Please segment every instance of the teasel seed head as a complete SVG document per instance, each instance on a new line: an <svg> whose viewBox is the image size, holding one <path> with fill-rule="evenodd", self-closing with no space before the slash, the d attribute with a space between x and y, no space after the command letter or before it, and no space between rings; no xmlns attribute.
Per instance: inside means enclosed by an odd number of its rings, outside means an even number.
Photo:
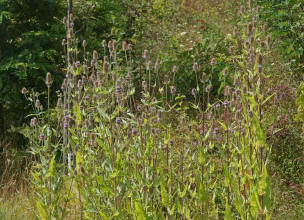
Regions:
<svg viewBox="0 0 304 220"><path fill-rule="evenodd" d="M83 71L86 76L88 73L88 67L85 63L83 66Z"/></svg>
<svg viewBox="0 0 304 220"><path fill-rule="evenodd" d="M126 76L125 79L128 81L132 80L131 79L131 75L130 71L129 71Z"/></svg>
<svg viewBox="0 0 304 220"><path fill-rule="evenodd" d="M24 95L28 93L28 90L24 87L23 89L22 87L21 93Z"/></svg>
<svg viewBox="0 0 304 220"><path fill-rule="evenodd" d="M214 66L216 61L215 58L212 58L210 62L211 66Z"/></svg>
<svg viewBox="0 0 304 220"><path fill-rule="evenodd" d="M37 122L37 118L35 117L31 119L30 124L31 127L36 127L38 123Z"/></svg>
<svg viewBox="0 0 304 220"><path fill-rule="evenodd" d="M264 50L265 46L265 41L262 41L261 44L261 48L263 48Z"/></svg>
<svg viewBox="0 0 304 220"><path fill-rule="evenodd" d="M262 71L262 65L258 65L258 71L261 75Z"/></svg>
<svg viewBox="0 0 304 220"><path fill-rule="evenodd" d="M261 65L263 64L263 58L262 54L258 54L258 64Z"/></svg>
<svg viewBox="0 0 304 220"><path fill-rule="evenodd" d="M151 70L151 66L152 62L151 61L147 61L146 66L146 70L149 71Z"/></svg>
<svg viewBox="0 0 304 220"><path fill-rule="evenodd" d="M93 52L93 59L95 62L98 58L98 53L95 49Z"/></svg>
<svg viewBox="0 0 304 220"><path fill-rule="evenodd" d="M66 39L63 39L62 42L62 46L65 46L67 42L66 43Z"/></svg>
<svg viewBox="0 0 304 220"><path fill-rule="evenodd" d="M112 41L110 41L112 40L108 41L108 48L111 52L112 46Z"/></svg>
<svg viewBox="0 0 304 220"><path fill-rule="evenodd" d="M117 41L115 40L114 39L112 43L113 45L112 49L115 50L117 49Z"/></svg>
<svg viewBox="0 0 304 220"><path fill-rule="evenodd" d="M68 35L67 36L69 39L72 38L73 34L73 29L71 27L68 31Z"/></svg>
<svg viewBox="0 0 304 220"><path fill-rule="evenodd" d="M239 15L241 16L244 12L245 9L243 5L240 6Z"/></svg>
<svg viewBox="0 0 304 220"><path fill-rule="evenodd" d="M108 73L109 69L109 63L108 62L104 62L103 65L103 69L104 73Z"/></svg>
<svg viewBox="0 0 304 220"><path fill-rule="evenodd" d="M224 77L228 75L228 71L226 67L223 71L222 75L224 76Z"/></svg>
<svg viewBox="0 0 304 220"><path fill-rule="evenodd" d="M191 90L191 94L194 96L196 96L197 92L196 88L194 88Z"/></svg>
<svg viewBox="0 0 304 220"><path fill-rule="evenodd" d="M130 42L127 47L127 50L131 51L132 49L132 44Z"/></svg>
<svg viewBox="0 0 304 220"><path fill-rule="evenodd" d="M172 72L175 73L177 73L177 66L175 64L172 68Z"/></svg>
<svg viewBox="0 0 304 220"><path fill-rule="evenodd" d="M266 40L266 44L268 48L270 48L271 36L269 35L267 35Z"/></svg>
<svg viewBox="0 0 304 220"><path fill-rule="evenodd" d="M161 59L157 58L154 66L154 70L157 71L159 70L160 64L160 60Z"/></svg>
<svg viewBox="0 0 304 220"><path fill-rule="evenodd" d="M253 9L253 0L249 0L249 8L252 9Z"/></svg>
<svg viewBox="0 0 304 220"><path fill-rule="evenodd" d="M253 30L253 26L252 22L249 22L248 26L247 27L248 35L251 36Z"/></svg>
<svg viewBox="0 0 304 220"><path fill-rule="evenodd" d="M146 92L147 88L147 83L144 79L142 82L142 87L145 92Z"/></svg>
<svg viewBox="0 0 304 220"><path fill-rule="evenodd" d="M234 50L234 47L233 46L229 46L229 53L232 54L233 54Z"/></svg>
<svg viewBox="0 0 304 220"><path fill-rule="evenodd" d="M208 85L205 89L205 90L208 94L210 92L212 87L210 86L212 85Z"/></svg>
<svg viewBox="0 0 304 220"><path fill-rule="evenodd" d="M124 41L122 43L122 50L125 51L127 50L127 43L128 42Z"/></svg>
<svg viewBox="0 0 304 220"><path fill-rule="evenodd" d="M60 96L57 101L57 107L60 108L62 107L62 98Z"/></svg>
<svg viewBox="0 0 304 220"><path fill-rule="evenodd" d="M207 78L206 73L204 71L202 74L201 82L204 83L206 82Z"/></svg>
<svg viewBox="0 0 304 220"><path fill-rule="evenodd" d="M61 89L64 90L66 89L67 81L67 79L65 78L61 86Z"/></svg>
<svg viewBox="0 0 304 220"><path fill-rule="evenodd" d="M226 96L230 96L231 94L231 90L230 86L226 86L224 92L225 97Z"/></svg>
<svg viewBox="0 0 304 220"><path fill-rule="evenodd" d="M149 55L148 50L144 50L143 53L142 57L145 59L148 59L149 57Z"/></svg>
<svg viewBox="0 0 304 220"><path fill-rule="evenodd" d="M83 40L82 44L83 48L86 48L87 44L86 40Z"/></svg>
<svg viewBox="0 0 304 220"><path fill-rule="evenodd" d="M39 109L41 108L41 104L39 99L38 98L35 102L35 106L38 110Z"/></svg>
<svg viewBox="0 0 304 220"><path fill-rule="evenodd" d="M196 61L193 65L193 71L196 72L198 71L198 63Z"/></svg>
<svg viewBox="0 0 304 220"><path fill-rule="evenodd" d="M52 83L52 77L50 72L49 71L46 75L46 79L45 82L47 87L50 87Z"/></svg>
<svg viewBox="0 0 304 220"><path fill-rule="evenodd" d="M175 86L170 86L170 92L173 96L176 92L176 90Z"/></svg>
<svg viewBox="0 0 304 220"><path fill-rule="evenodd" d="M164 79L162 80L164 80L164 84L168 84L169 82L169 77L166 73L166 75L164 75Z"/></svg>
<svg viewBox="0 0 304 220"><path fill-rule="evenodd" d="M107 44L106 40L104 40L102 41L102 45L104 48L108 45Z"/></svg>
<svg viewBox="0 0 304 220"><path fill-rule="evenodd" d="M263 27L263 31L266 32L267 30L267 24L264 24Z"/></svg>

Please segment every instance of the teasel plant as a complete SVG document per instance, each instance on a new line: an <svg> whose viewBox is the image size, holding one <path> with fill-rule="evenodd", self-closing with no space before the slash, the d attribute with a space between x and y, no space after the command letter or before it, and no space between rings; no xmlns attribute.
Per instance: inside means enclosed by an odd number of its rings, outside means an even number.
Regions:
<svg viewBox="0 0 304 220"><path fill-rule="evenodd" d="M144 49L137 58L132 54L131 43L127 39L120 43L114 39L101 41L100 47L88 53L87 44L83 42L79 50L77 37L73 29L73 18L69 12L67 18L67 40L63 41L66 54L66 73L56 107L52 109L48 100L49 120L45 121L37 116L31 120L32 133L37 134L31 139L33 145L43 146L33 175L37 199L37 208L40 218L133 219L271 219L271 195L269 177L267 171L269 151L263 129L263 105L272 97L265 97L264 71L263 67L267 54L266 47L261 47L265 35L259 26L258 13L252 2L242 9L241 23L234 31L240 34L229 35L228 39L231 44L227 58L232 63L221 71L213 67L217 61L214 54L210 64L211 72L202 73L202 66L194 61L191 72L195 74L196 88L192 89L194 104L188 104L186 97L179 92L175 82L178 77L180 66L170 66L170 70L163 70L160 56L154 56ZM224 85L223 100L212 99L214 75L218 74ZM45 126L52 130L51 137L47 137L51 147L47 150L43 147L46 143L43 136L39 137ZM49 95L51 84L49 73L46 82ZM40 101L36 103L35 111L41 111ZM78 60L79 53L84 53L83 60ZM38 96L34 96L32 104L35 105ZM29 97L28 91L24 90L24 94Z"/></svg>

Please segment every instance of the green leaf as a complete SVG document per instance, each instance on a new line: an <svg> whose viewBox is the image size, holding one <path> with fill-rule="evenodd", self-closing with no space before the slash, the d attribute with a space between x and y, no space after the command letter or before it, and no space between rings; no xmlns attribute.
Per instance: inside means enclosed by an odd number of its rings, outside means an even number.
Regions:
<svg viewBox="0 0 304 220"><path fill-rule="evenodd" d="M38 200L36 203L36 204L40 218L43 220L49 220L50 218L48 216L47 212L45 208L41 202L41 201Z"/></svg>
<svg viewBox="0 0 304 220"><path fill-rule="evenodd" d="M137 216L137 220L146 220L147 218L144 210L142 204L136 201L135 202L135 208Z"/></svg>

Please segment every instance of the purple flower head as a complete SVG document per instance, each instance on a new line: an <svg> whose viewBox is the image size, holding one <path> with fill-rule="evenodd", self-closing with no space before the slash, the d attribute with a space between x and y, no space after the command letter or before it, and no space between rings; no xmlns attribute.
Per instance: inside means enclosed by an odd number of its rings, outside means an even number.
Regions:
<svg viewBox="0 0 304 220"><path fill-rule="evenodd" d="M139 111L142 109L141 105L138 105L137 108L138 112Z"/></svg>
<svg viewBox="0 0 304 220"><path fill-rule="evenodd" d="M122 122L123 121L119 118L118 117L115 121L116 124L121 124Z"/></svg>
<svg viewBox="0 0 304 220"><path fill-rule="evenodd" d="M132 128L132 134L135 135L137 134L137 129L136 128Z"/></svg>
<svg viewBox="0 0 304 220"><path fill-rule="evenodd" d="M79 68L81 64L80 61L76 61L74 64L75 67L78 68Z"/></svg>
<svg viewBox="0 0 304 220"><path fill-rule="evenodd" d="M229 101L227 100L225 100L223 104L224 104L225 108L226 107L229 105Z"/></svg>
<svg viewBox="0 0 304 220"><path fill-rule="evenodd" d="M208 94L211 90L211 86L209 84L205 89L205 90Z"/></svg>
<svg viewBox="0 0 304 220"><path fill-rule="evenodd" d="M30 124L31 127L36 127L37 125L37 118L35 117L31 119Z"/></svg>
<svg viewBox="0 0 304 220"><path fill-rule="evenodd" d="M200 135L202 135L202 136L206 134L207 131L203 129L200 131Z"/></svg>
<svg viewBox="0 0 304 220"><path fill-rule="evenodd" d="M43 141L44 141L45 137L45 135L43 134L40 135L40 140Z"/></svg>
<svg viewBox="0 0 304 220"><path fill-rule="evenodd" d="M197 91L194 87L191 92L193 96L196 96Z"/></svg>
<svg viewBox="0 0 304 220"><path fill-rule="evenodd" d="M116 93L121 93L122 92L122 88L119 86L117 86L116 89Z"/></svg>
<svg viewBox="0 0 304 220"><path fill-rule="evenodd" d="M87 101L90 99L90 95L87 95L83 98Z"/></svg>
<svg viewBox="0 0 304 220"><path fill-rule="evenodd" d="M216 109L219 109L221 107L220 103L217 103L216 105Z"/></svg>
<svg viewBox="0 0 304 220"><path fill-rule="evenodd" d="M64 128L68 128L68 122L66 120L64 123Z"/></svg>

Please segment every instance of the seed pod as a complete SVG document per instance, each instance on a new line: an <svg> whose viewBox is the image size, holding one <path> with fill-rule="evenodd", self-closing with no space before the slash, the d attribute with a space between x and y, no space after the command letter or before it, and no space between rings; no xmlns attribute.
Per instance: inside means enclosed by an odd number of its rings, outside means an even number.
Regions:
<svg viewBox="0 0 304 220"><path fill-rule="evenodd" d="M177 66L175 64L172 68L172 72L175 73L177 72Z"/></svg>
<svg viewBox="0 0 304 220"><path fill-rule="evenodd" d="M170 86L170 92L172 95L175 94L176 90L175 86Z"/></svg>
<svg viewBox="0 0 304 220"><path fill-rule="evenodd" d="M104 62L103 65L103 69L104 73L108 73L109 69L109 63L108 62Z"/></svg>
<svg viewBox="0 0 304 220"><path fill-rule="evenodd" d="M21 93L24 95L28 93L28 90L24 87L23 89L22 87Z"/></svg>
<svg viewBox="0 0 304 220"><path fill-rule="evenodd" d="M48 88L49 87L50 87L52 83L52 78L50 73L49 72L46 74L46 78L45 82Z"/></svg>
<svg viewBox="0 0 304 220"><path fill-rule="evenodd" d="M95 62L98 58L98 53L95 49L93 52L93 59Z"/></svg>
<svg viewBox="0 0 304 220"><path fill-rule="evenodd" d="M67 79L65 78L61 86L61 89L64 90L66 89Z"/></svg>
<svg viewBox="0 0 304 220"><path fill-rule="evenodd" d="M131 51L132 49L132 44L130 42L127 47L127 50Z"/></svg>
<svg viewBox="0 0 304 220"><path fill-rule="evenodd" d="M108 47L110 51L112 48L112 42L111 39L108 43Z"/></svg>
<svg viewBox="0 0 304 220"><path fill-rule="evenodd" d="M263 58L262 54L258 54L258 64L261 65L262 65L263 61Z"/></svg>
<svg viewBox="0 0 304 220"><path fill-rule="evenodd" d="M252 9L253 9L253 0L249 0L249 8Z"/></svg>
<svg viewBox="0 0 304 220"><path fill-rule="evenodd" d="M160 60L158 57L157 59L154 66L155 71L158 71L160 66Z"/></svg>
<svg viewBox="0 0 304 220"><path fill-rule="evenodd" d="M122 43L122 50L125 51L127 50L127 43L128 42L124 41Z"/></svg>
<svg viewBox="0 0 304 220"><path fill-rule="evenodd" d="M151 70L151 66L152 62L150 61L149 60L146 64L146 70L149 71Z"/></svg>
<svg viewBox="0 0 304 220"><path fill-rule="evenodd" d="M103 40L102 42L102 46L105 48L107 45L106 40Z"/></svg>
<svg viewBox="0 0 304 220"><path fill-rule="evenodd" d="M148 59L149 57L148 50L144 50L143 53L142 57L145 59Z"/></svg>
<svg viewBox="0 0 304 220"><path fill-rule="evenodd" d="M249 37L250 36L251 36L253 28L253 26L252 22L250 22L247 27Z"/></svg>
<svg viewBox="0 0 304 220"><path fill-rule="evenodd" d="M66 44L66 39L63 39L62 42L62 46L65 46Z"/></svg>
<svg viewBox="0 0 304 220"><path fill-rule="evenodd" d="M60 96L57 101L57 107L60 108L62 107L62 98Z"/></svg>
<svg viewBox="0 0 304 220"><path fill-rule="evenodd" d="M84 49L87 45L87 44L86 40L83 40L82 45Z"/></svg>
<svg viewBox="0 0 304 220"><path fill-rule="evenodd" d="M270 47L270 42L271 41L270 37L271 39L270 35L267 35L266 40L266 44L269 49Z"/></svg>
<svg viewBox="0 0 304 220"><path fill-rule="evenodd" d="M88 73L88 67L85 63L83 66L83 68L84 74L87 75Z"/></svg>
<svg viewBox="0 0 304 220"><path fill-rule="evenodd" d="M196 72L198 71L198 63L196 61L193 65L193 71Z"/></svg>

